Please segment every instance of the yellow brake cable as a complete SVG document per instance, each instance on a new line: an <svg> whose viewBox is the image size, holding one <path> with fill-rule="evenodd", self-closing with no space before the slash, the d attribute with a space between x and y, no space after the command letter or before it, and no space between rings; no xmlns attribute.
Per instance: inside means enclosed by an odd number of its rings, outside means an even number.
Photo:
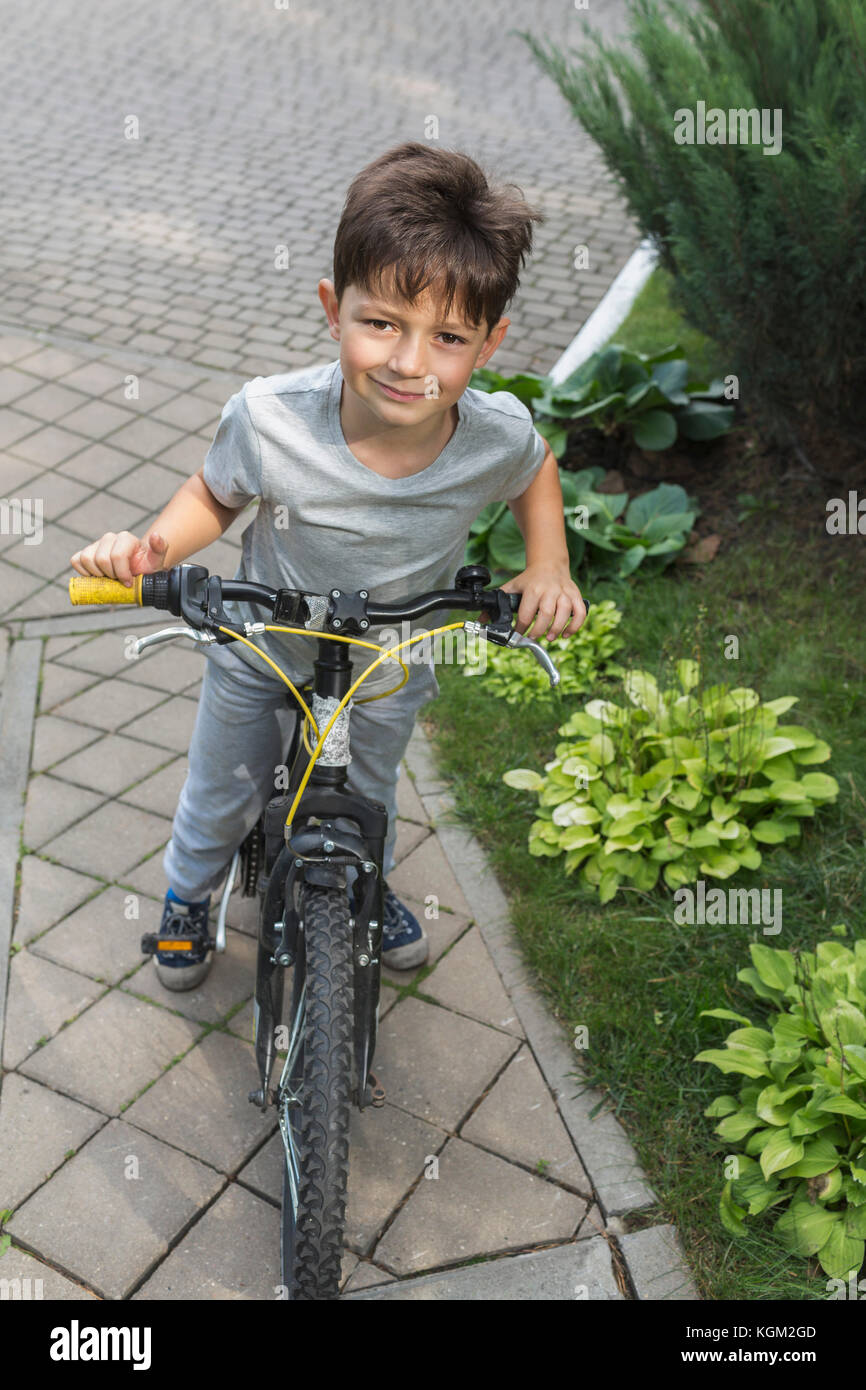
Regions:
<svg viewBox="0 0 866 1390"><path fill-rule="evenodd" d="M310 630L276 625L266 625L264 631L279 632L308 636L313 635L331 640L358 645L381 653L377 660L371 663L354 682L337 706L322 734L318 735L318 727L312 713L293 683L272 659L253 642L220 624L219 630L230 635L257 653L289 687L305 714L304 741L311 757L286 820L286 826L291 827L294 815L315 763L323 748L330 730L356 690L384 660L396 659L405 671L404 679L390 690L356 703L366 703L386 697L403 687L409 681L409 671L402 659L394 656L395 652L439 633L463 628L464 624L458 621L429 631L425 631L405 640L392 649L385 649L374 643L341 635L318 632L312 635ZM307 723L319 738L315 750L311 750L307 738Z"/></svg>

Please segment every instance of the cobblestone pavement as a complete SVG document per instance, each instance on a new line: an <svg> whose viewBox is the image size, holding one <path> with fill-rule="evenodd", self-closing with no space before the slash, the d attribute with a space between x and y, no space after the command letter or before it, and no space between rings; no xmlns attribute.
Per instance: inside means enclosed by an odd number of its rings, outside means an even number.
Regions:
<svg viewBox="0 0 866 1390"><path fill-rule="evenodd" d="M516 182L548 213L500 363L547 371L638 241L587 144L494 5L405 4L389 19L375 6L230 4L121 6L116 0L39 10L0 0L5 113L0 250L0 496L41 502L40 542L13 523L0 536L0 667L4 666L0 910L13 913L0 1112L0 1209L12 1209L3 1278L42 1278L46 1298L273 1298L278 1279L279 1136L246 1099L256 1079L251 1043L255 926L247 900L232 898L227 949L199 991L168 995L139 954L139 935L157 924L164 887L160 861L182 780L201 671L199 654L173 648L128 661L125 638L153 615L68 607L69 554L107 529L141 531L204 457L225 400L250 376L332 358L316 295L347 180L367 158L402 137L424 138L425 117L438 114L442 143L466 148ZM478 1297L478 1293L409 1292L414 1277L492 1255L502 1277L528 1278L514 1252L555 1254L596 1298L696 1296L642 1232L631 1235L630 1282L615 1278L609 1247L618 1212L653 1201L626 1147L607 1129L598 1166L581 1162L565 1092L544 1069L546 1022L509 978L443 846L424 787L408 759L400 785L397 890L422 916L430 893L440 901L427 968L386 978L377 1071L389 1096L383 1109L354 1114L344 1280L346 1296L382 1286L382 1297ZM579 30L584 18L546 1L509 6L508 23L561 37ZM234 573L242 525L199 556L214 573ZM590 245L591 272L570 270L574 243ZM291 270L273 270L275 244L289 245ZM622 17L619 3L597 7L606 28ZM139 119L138 141L123 138L127 117ZM563 1272L545 1265L548 1291Z"/></svg>
<svg viewBox="0 0 866 1390"><path fill-rule="evenodd" d="M504 368L547 371L639 240L595 150L514 29L579 46L589 19L603 33L621 26L624 0L594 0L588 12L557 0L514 0L504 8L493 0L407 0L393 7L341 0L276 8L274 0L214 0L207 5L161 0L133 7L120 0L83 0L75 6L22 6L0 0L0 81L5 94L0 215L0 321L50 329L65 335L253 376L328 358L332 344L314 287L331 269L331 243L348 181L373 156L402 139L426 140L434 118L443 147L466 149L499 178L517 183L547 217L512 313L513 325L495 360ZM589 268L573 269L575 245L589 247ZM275 269L277 246L288 248L288 268Z"/></svg>

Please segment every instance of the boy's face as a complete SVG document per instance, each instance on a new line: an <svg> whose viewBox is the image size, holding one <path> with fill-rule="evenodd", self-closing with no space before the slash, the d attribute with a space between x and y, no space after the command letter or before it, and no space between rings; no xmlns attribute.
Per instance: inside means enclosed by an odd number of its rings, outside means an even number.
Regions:
<svg viewBox="0 0 866 1390"><path fill-rule="evenodd" d="M418 425L450 409L466 389L473 370L484 365L504 337L510 320L502 317L489 333L485 322L475 329L463 319L458 302L453 302L446 321L442 320L439 300L427 290L412 306L396 299L385 284L379 294L370 294L348 285L338 306L332 281L321 280L317 290L328 317L332 335L340 344L340 366L346 384L381 421L393 425Z"/></svg>

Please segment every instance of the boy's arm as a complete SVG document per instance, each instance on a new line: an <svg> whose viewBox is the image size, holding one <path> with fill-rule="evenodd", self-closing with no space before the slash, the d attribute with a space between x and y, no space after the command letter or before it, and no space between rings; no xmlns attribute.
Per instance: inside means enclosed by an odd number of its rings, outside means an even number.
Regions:
<svg viewBox="0 0 866 1390"><path fill-rule="evenodd" d="M516 628L523 635L539 620L537 628L532 634L535 639L545 635L549 641L561 635L570 636L577 632L587 615L579 589L572 579L565 529L563 501L556 458L548 446L538 473L523 493L508 502L525 542L526 568L522 573L500 587L506 592L519 592L523 595L517 615Z"/></svg>
<svg viewBox="0 0 866 1390"><path fill-rule="evenodd" d="M508 502L525 542L527 568L539 563L550 565L561 564L569 573L570 567L565 530L563 504L557 460L548 446L540 469L527 489L518 497Z"/></svg>
<svg viewBox="0 0 866 1390"><path fill-rule="evenodd" d="M165 539L168 545L162 561L162 568L167 569L201 550L222 535L247 504L237 508L229 508L217 500L203 480L203 466L181 486L147 531L156 533Z"/></svg>

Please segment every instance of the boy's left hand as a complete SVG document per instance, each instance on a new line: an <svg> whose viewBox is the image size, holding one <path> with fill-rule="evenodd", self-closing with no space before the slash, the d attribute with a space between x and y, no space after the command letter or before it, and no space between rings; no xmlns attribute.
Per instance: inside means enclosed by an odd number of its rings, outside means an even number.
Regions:
<svg viewBox="0 0 866 1390"><path fill-rule="evenodd" d="M537 630L528 634L535 640L553 641L561 635L568 636L576 634L586 618L586 610L578 587L571 578L568 566L539 564L529 566L520 574L499 586L505 593L517 592L523 596L516 617L516 628L519 633L526 634L538 618Z"/></svg>

